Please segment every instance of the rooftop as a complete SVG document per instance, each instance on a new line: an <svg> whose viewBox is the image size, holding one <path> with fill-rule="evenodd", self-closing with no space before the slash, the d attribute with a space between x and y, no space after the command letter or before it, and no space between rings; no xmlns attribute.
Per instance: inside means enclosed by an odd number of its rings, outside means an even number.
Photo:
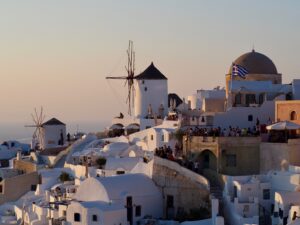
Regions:
<svg viewBox="0 0 300 225"><path fill-rule="evenodd" d="M144 70L143 72L136 76L135 75L135 79L140 80L167 80L167 78L154 66L153 62L152 62L149 67Z"/></svg>

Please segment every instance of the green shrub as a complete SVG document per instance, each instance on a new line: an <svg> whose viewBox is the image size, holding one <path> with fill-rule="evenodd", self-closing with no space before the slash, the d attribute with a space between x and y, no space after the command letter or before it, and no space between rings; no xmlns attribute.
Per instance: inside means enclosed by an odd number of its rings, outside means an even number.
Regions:
<svg viewBox="0 0 300 225"><path fill-rule="evenodd" d="M59 177L59 179L61 182L70 181L74 180L74 178L69 174L65 172L62 172Z"/></svg>
<svg viewBox="0 0 300 225"><path fill-rule="evenodd" d="M97 164L100 169L102 169L106 163L106 158L102 157L99 157L96 161Z"/></svg>

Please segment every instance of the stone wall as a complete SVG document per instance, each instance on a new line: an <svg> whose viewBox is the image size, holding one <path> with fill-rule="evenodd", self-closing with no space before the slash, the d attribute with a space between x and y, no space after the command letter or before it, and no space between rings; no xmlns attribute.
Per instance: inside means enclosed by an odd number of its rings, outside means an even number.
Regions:
<svg viewBox="0 0 300 225"><path fill-rule="evenodd" d="M14 166L13 164L14 169L17 169L23 171L25 173L29 173L37 171L37 167L35 163L29 161L21 160L14 160Z"/></svg>
<svg viewBox="0 0 300 225"><path fill-rule="evenodd" d="M156 185L159 187L163 194L164 217L169 218L173 218L184 211L188 213L192 209L204 207L210 210L209 205L209 183L207 179L202 176L191 171L185 168L174 162L162 158L154 157L153 174L152 178ZM174 200L174 207L170 208L167 207L167 196L173 196Z"/></svg>
<svg viewBox="0 0 300 225"><path fill-rule="evenodd" d="M33 173L24 174L9 178L5 179L1 182L0 181L0 185L2 185L2 193L0 193L0 205L6 202L12 201L16 201L18 199L23 195L32 189L32 185L37 185L39 181L39 177L37 172L31 172Z"/></svg>
<svg viewBox="0 0 300 225"><path fill-rule="evenodd" d="M292 121L293 122L300 124L300 100L290 100L288 101L276 101L275 113L276 121L284 121L286 120L291 121L291 116L291 112L294 111L295 111L297 115L296 114L297 119Z"/></svg>
<svg viewBox="0 0 300 225"><path fill-rule="evenodd" d="M219 149L219 173L229 175L244 175L259 174L260 168L259 160L260 156L259 150L260 142L260 137L218 137ZM228 166L226 160L226 156L231 154L232 155L236 155L236 167Z"/></svg>
<svg viewBox="0 0 300 225"><path fill-rule="evenodd" d="M271 170L279 170L281 169L281 165L284 161L285 159L290 165L299 166L300 166L300 139L290 139L289 138L288 143L261 143L260 146L260 173L266 173Z"/></svg>
<svg viewBox="0 0 300 225"><path fill-rule="evenodd" d="M184 151L189 158L200 163L199 159L203 151L209 150L217 159L217 164L216 171L221 174L232 175L245 175L258 174L260 165L259 162L260 152L260 137L212 137L192 136L185 141L183 145ZM236 155L236 166L232 166L228 165L226 159L227 155ZM210 159L211 162L214 159Z"/></svg>

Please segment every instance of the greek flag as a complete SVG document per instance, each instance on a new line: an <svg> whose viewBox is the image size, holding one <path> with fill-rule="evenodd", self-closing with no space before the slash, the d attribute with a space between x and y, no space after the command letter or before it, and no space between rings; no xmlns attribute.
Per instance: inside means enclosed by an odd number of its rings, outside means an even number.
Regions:
<svg viewBox="0 0 300 225"><path fill-rule="evenodd" d="M247 74L249 73L247 69L242 66L241 66L237 64L233 63L232 66L232 76L238 76L244 79L245 79Z"/></svg>

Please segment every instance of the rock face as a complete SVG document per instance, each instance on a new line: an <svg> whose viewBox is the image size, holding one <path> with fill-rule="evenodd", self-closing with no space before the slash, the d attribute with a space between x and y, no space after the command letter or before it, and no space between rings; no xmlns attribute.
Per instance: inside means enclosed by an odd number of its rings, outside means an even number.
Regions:
<svg viewBox="0 0 300 225"><path fill-rule="evenodd" d="M175 217L178 217L185 213L189 213L191 209L195 209L204 208L210 210L209 203L209 183L207 179L202 176L187 169L174 162L161 158L155 157L154 161L153 170L153 175L152 179L162 192L163 196L164 217L171 219Z"/></svg>

